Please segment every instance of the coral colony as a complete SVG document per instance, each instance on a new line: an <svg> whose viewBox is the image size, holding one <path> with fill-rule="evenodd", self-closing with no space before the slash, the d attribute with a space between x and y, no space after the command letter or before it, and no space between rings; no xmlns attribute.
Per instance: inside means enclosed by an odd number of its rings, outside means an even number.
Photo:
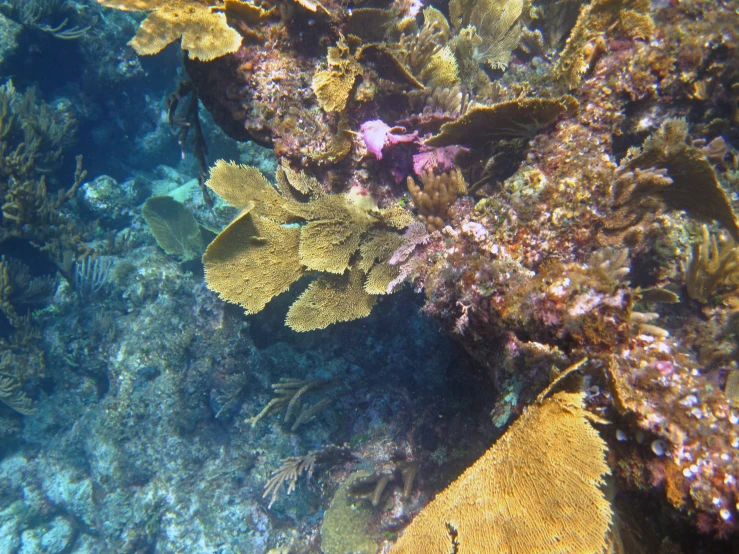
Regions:
<svg viewBox="0 0 739 554"><path fill-rule="evenodd" d="M0 2L0 194L0 312L4 315L0 344L0 552L162 552L286 554L640 554L736 554L739 529L739 0L29 0ZM25 57L57 50L80 60L81 78L67 81L63 71L33 72Z"/></svg>

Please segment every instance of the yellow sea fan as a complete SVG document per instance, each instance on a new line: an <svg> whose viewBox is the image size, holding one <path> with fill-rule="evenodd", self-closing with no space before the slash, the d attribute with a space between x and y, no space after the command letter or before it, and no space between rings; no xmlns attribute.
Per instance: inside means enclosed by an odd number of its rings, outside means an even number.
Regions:
<svg viewBox="0 0 739 554"><path fill-rule="evenodd" d="M312 80L312 88L322 108L327 112L340 112L344 110L357 76L362 73L362 68L343 40L339 40L336 46L328 48L327 62L329 69L317 71Z"/></svg>
<svg viewBox="0 0 739 554"><path fill-rule="evenodd" d="M168 45L181 37L183 50L187 51L190 58L205 61L210 61L226 54L234 52L241 46L242 36L235 30L228 26L225 14L214 11L213 6L194 0L170 0L166 1L148 0L97 0L100 5L124 11L153 11L143 22L136 35L129 43L139 55L150 55L158 53Z"/></svg>
<svg viewBox="0 0 739 554"><path fill-rule="evenodd" d="M241 305L249 314L260 312L272 298L285 291L305 273L298 256L299 229L283 226L269 219L255 215L248 209L227 227L208 247L203 257L207 287L218 293L222 299Z"/></svg>
<svg viewBox="0 0 739 554"><path fill-rule="evenodd" d="M338 322L345 322L367 317L370 313L376 301L376 296L365 293L363 283L365 274L357 269L353 269L343 275L323 275L314 281L310 285L293 304L287 314L286 325L299 332L321 329Z"/></svg>
<svg viewBox="0 0 739 554"><path fill-rule="evenodd" d="M572 554L602 554L606 545L606 535L611 519L611 508L600 487L609 470L605 460L606 445L589 421L589 414L583 408L583 394L560 392L541 404L530 407L486 453L428 505L412 522L391 550L390 554L500 554L550 554L554 552Z"/></svg>

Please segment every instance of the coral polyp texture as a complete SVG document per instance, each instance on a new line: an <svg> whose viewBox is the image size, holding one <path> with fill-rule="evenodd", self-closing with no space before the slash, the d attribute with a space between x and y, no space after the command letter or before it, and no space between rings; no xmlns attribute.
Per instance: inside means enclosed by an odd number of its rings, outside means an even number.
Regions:
<svg viewBox="0 0 739 554"><path fill-rule="evenodd" d="M605 460L606 446L589 420L592 416L583 408L583 394L558 393L540 406L531 406L488 451L430 503L414 520L391 550L391 554L407 554L419 552L472 554L502 552L514 554L545 554L556 551L583 554L603 552L606 545L606 536L611 520L611 508L600 487L609 471Z"/></svg>

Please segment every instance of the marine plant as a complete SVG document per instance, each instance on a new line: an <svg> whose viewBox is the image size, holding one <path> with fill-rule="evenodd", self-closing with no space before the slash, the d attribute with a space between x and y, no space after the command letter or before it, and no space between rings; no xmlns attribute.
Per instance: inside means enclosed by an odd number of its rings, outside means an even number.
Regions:
<svg viewBox="0 0 739 554"><path fill-rule="evenodd" d="M177 256L183 260L190 260L202 255L208 243L213 238L213 233L199 224L190 211L181 203L168 196L148 197L142 209L142 213L159 246L169 254Z"/></svg>

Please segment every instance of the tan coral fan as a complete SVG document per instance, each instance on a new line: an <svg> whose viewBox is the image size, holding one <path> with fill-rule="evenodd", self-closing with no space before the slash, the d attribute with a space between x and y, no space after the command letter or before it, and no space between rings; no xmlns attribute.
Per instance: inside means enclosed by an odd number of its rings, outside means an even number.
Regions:
<svg viewBox="0 0 739 554"><path fill-rule="evenodd" d="M305 173L294 171L285 164L278 168L275 188L255 168L219 161L212 170L207 185L233 205L245 211L209 245L203 258L208 286L226 300L242 305L248 313L258 312L275 296L286 290L308 270L330 273L319 277L295 302L288 313L286 324L297 331L320 329L337 322L348 321L369 315L378 294L387 294L397 276L396 268L374 270L394 252L401 239L397 231L414 221L410 213L397 207L380 210L368 195L352 194L326 195L317 180ZM302 222L302 226L285 226L285 224Z"/></svg>
<svg viewBox="0 0 739 554"><path fill-rule="evenodd" d="M351 53L348 46L342 39L333 47L329 47L327 57L328 69L316 72L312 81L312 88L322 108L328 112L340 112L344 110L357 76L361 75L362 69L359 63Z"/></svg>
<svg viewBox="0 0 739 554"><path fill-rule="evenodd" d="M187 51L190 58L206 61L210 61L226 54L234 52L240 47L242 38L238 32L228 26L226 16L222 13L216 13L211 5L194 0L171 0L167 1L147 0L97 0L104 6L126 11L153 11L143 22L136 35L129 43L139 55L149 55L158 53L168 45L181 37L183 50Z"/></svg>
<svg viewBox="0 0 739 554"><path fill-rule="evenodd" d="M226 228L208 247L203 257L206 281L210 289L216 291L223 300L240 304L249 313L259 312L275 296L285 291L304 274L304 269L298 258L299 229L283 227L269 219L257 216L246 211Z"/></svg>
<svg viewBox="0 0 739 554"><path fill-rule="evenodd" d="M489 64L492 69L505 69L510 59L511 52L517 47L522 33L526 3L522 0L452 0L449 4L450 19L457 33L467 26L474 26L478 34L482 39L478 54L478 58Z"/></svg>
<svg viewBox="0 0 739 554"><path fill-rule="evenodd" d="M453 145L461 145L475 149L483 148L498 140L522 137L530 138L544 128L556 122L559 117L575 115L580 105L574 97L566 95L555 99L537 99L531 98L499 103L491 106L482 106L473 108L457 120L443 124L439 133L426 140L425 145L437 147Z"/></svg>
<svg viewBox="0 0 739 554"><path fill-rule="evenodd" d="M459 554L550 554L554 552L573 554L601 554L606 546L606 535L611 519L611 509L600 488L609 469L605 461L606 445L589 421L589 415L583 408L583 394L559 393L537 406L530 407L509 429L501 439L453 483L433 500L413 521L392 549L390 554L448 554L453 551Z"/></svg>

